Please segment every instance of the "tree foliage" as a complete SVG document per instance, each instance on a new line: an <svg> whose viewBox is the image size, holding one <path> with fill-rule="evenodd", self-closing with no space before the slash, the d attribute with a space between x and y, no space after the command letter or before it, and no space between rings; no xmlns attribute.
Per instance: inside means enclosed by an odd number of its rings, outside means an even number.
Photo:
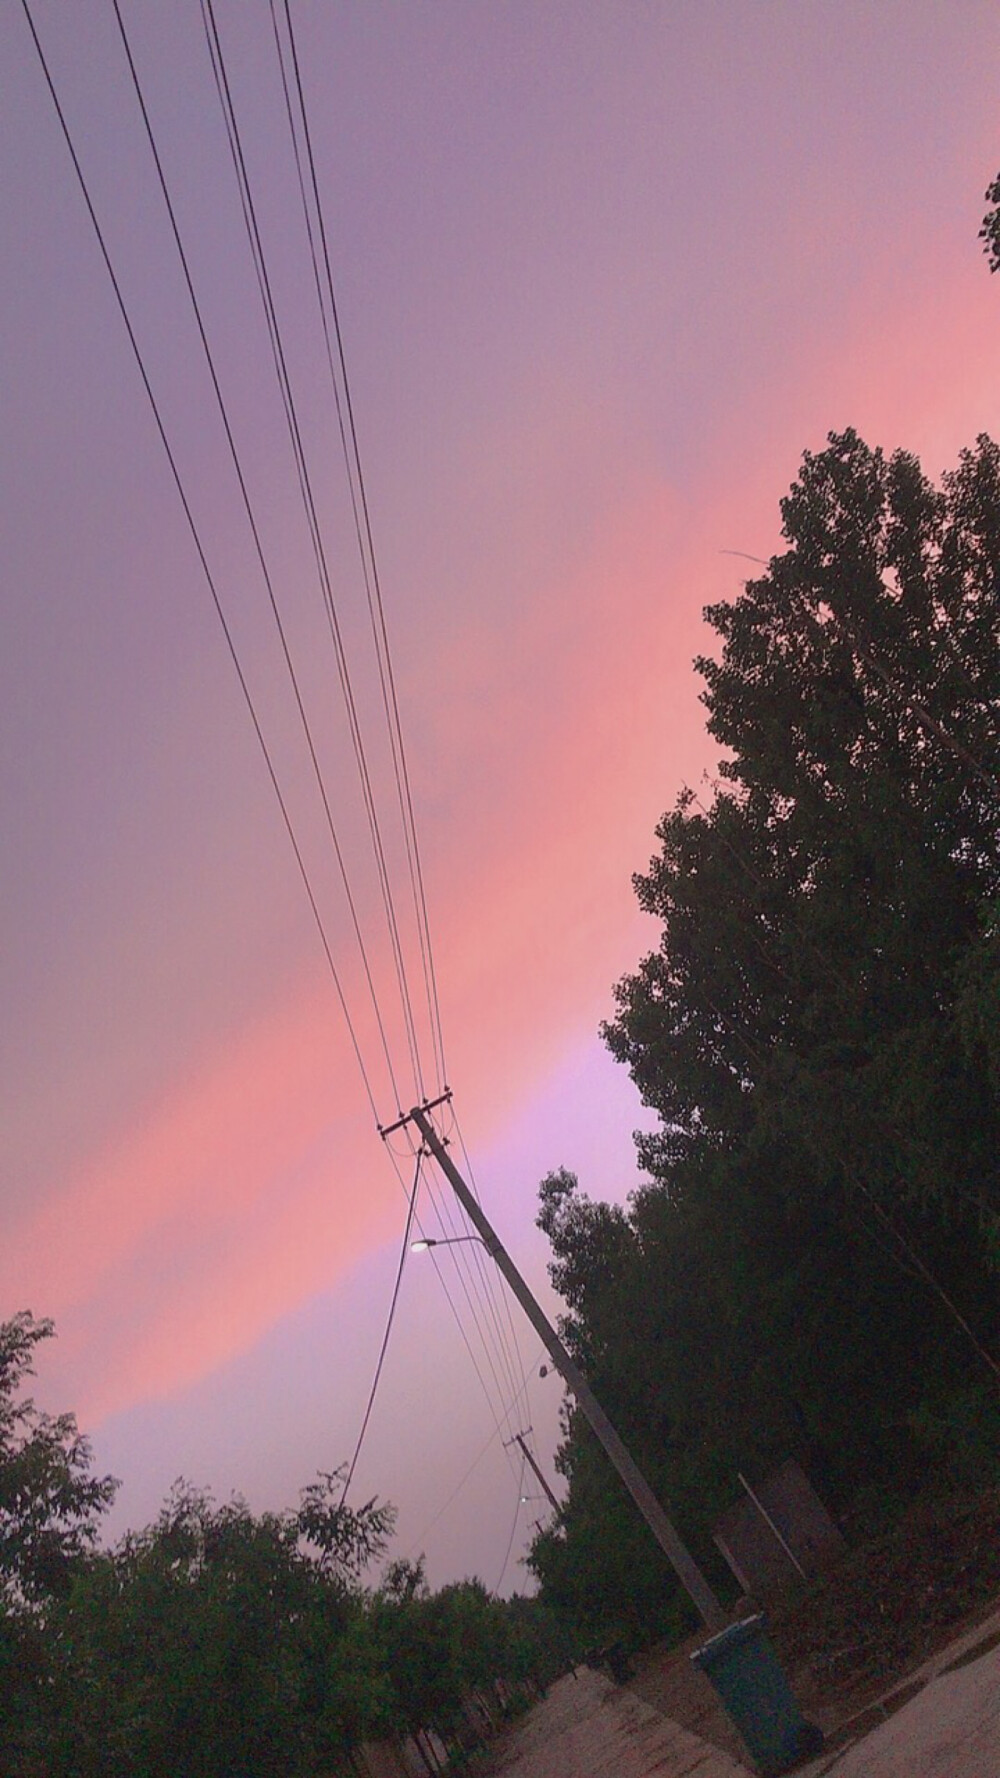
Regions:
<svg viewBox="0 0 1000 1778"><path fill-rule="evenodd" d="M983 437L936 490L906 452L886 458L848 430L811 455L781 509L787 547L735 602L705 612L721 647L700 661L709 731L725 751L707 803L687 790L656 829L660 849L635 888L661 942L616 989L616 1016L603 1033L661 1123L637 1142L649 1182L623 1211L588 1201L565 1173L542 1182L539 1221L553 1245L552 1278L568 1302L567 1337L707 1561L711 1519L731 1498L736 1471L798 1454L845 1509L867 1489L910 1486L927 1460L961 1467L959 1430L977 1413L996 1429L997 1270L1000 1259L1000 957L997 932L1000 790L1000 451ZM535 1547L534 1565L548 1583L600 1525L621 1546L607 1495L595 1489L586 1434L571 1414L561 1460L571 1482L563 1530Z"/></svg>
<svg viewBox="0 0 1000 1778"><path fill-rule="evenodd" d="M1000 174L986 190L985 199L990 207L984 216L979 235L984 244L983 250L988 255L990 273L1000 270Z"/></svg>
<svg viewBox="0 0 1000 1778"><path fill-rule="evenodd" d="M884 457L847 432L818 456L806 455L801 476L782 508L789 549L735 602L705 613L724 643L719 659L703 659L710 732L727 750L719 793L704 812L686 796L657 830L663 849L636 885L641 905L663 926L660 948L617 988L618 1015L605 1036L663 1118L664 1130L641 1150L653 1174L706 1141L730 1145L798 1131L805 1154L914 1202L935 1200L958 1214L976 1204L989 1231L997 1215L997 1102L956 1009L958 981L997 889L1000 768L996 697L1000 676L1000 451L984 437L937 493L907 454Z"/></svg>
<svg viewBox="0 0 1000 1778"><path fill-rule="evenodd" d="M532 1603L493 1600L476 1580L429 1592L421 1561L396 1560L373 1592L363 1576L387 1551L395 1509L375 1499L353 1507L343 1499L343 1471L323 1474L302 1490L297 1509L255 1514L239 1496L220 1504L207 1492L179 1481L152 1526L128 1533L112 1548L97 1548L97 1523L117 1484L92 1476L90 1451L70 1415L49 1419L20 1393L35 1348L52 1327L23 1313L0 1329L0 1775L57 1778L169 1778L181 1771L189 1778L324 1778L347 1769L351 1752L363 1741L433 1729L452 1736L482 1731L518 1688L550 1677L563 1652L546 1614Z"/></svg>
<svg viewBox="0 0 1000 1778"><path fill-rule="evenodd" d="M379 1675L351 1580L369 1553L379 1555L392 1524L392 1509L372 1503L349 1514L335 1501L336 1477L328 1477L304 1492L299 1510L255 1515L239 1497L219 1506L207 1493L178 1483L153 1526L125 1537L115 1549L91 1563L57 1620L64 1656L60 1683L74 1707L66 1711L51 1760L53 1774L102 1771L110 1747L122 1772L213 1774L227 1770L295 1775L320 1770L353 1744L365 1715L378 1708Z"/></svg>
<svg viewBox="0 0 1000 1778"><path fill-rule="evenodd" d="M33 1605L55 1593L66 1593L86 1553L93 1548L100 1517L112 1500L118 1484L113 1478L92 1476L90 1444L80 1435L73 1415L47 1416L22 1392L25 1381L34 1373L34 1349L54 1333L52 1323L22 1311L0 1327L0 1600L9 1605Z"/></svg>
<svg viewBox="0 0 1000 1778"><path fill-rule="evenodd" d="M51 1692L51 1646L47 1634L47 1614L66 1598L94 1551L100 1518L113 1498L117 1485L113 1478L92 1475L90 1448L70 1413L54 1416L41 1412L23 1388L34 1372L34 1350L54 1333L52 1323L23 1310L0 1327L0 1700L0 1765L30 1757L43 1739Z"/></svg>

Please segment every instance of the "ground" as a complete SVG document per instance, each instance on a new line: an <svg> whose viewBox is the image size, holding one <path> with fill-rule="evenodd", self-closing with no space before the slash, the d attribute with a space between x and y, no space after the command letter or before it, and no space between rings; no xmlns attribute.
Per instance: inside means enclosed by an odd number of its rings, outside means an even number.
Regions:
<svg viewBox="0 0 1000 1778"><path fill-rule="evenodd" d="M746 1778L746 1768L644 1702L629 1686L619 1687L602 1674L583 1666L576 1674L557 1681L543 1701L474 1767L478 1778L605 1778L685 1778Z"/></svg>
<svg viewBox="0 0 1000 1778"><path fill-rule="evenodd" d="M1000 1770L1000 1612L995 1612L979 1642L975 1631L968 1632L900 1689L869 1709L845 1742L828 1746L820 1756L798 1769L799 1778L994 1778ZM564 1677L477 1769L478 1778L611 1778L748 1778L749 1765L677 1724L642 1700L630 1685L617 1687L602 1674L582 1668L577 1676Z"/></svg>
<svg viewBox="0 0 1000 1778"><path fill-rule="evenodd" d="M1000 1490L994 1489L978 1498L921 1503L890 1533L853 1551L820 1584L771 1606L768 1626L793 1690L805 1714L833 1738L959 1634L972 1629L995 1608L1000 1592ZM738 1759L745 1756L727 1717L707 1686L692 1671L688 1656L701 1638L694 1637L680 1647L655 1649L637 1661L633 1686L645 1702Z"/></svg>
<svg viewBox="0 0 1000 1778"><path fill-rule="evenodd" d="M804 1707L823 1711L831 1722L853 1714L965 1626L972 1626L1000 1597L1000 1488L975 1499L921 1504L890 1534L850 1553L823 1585L771 1612L772 1635Z"/></svg>
<svg viewBox="0 0 1000 1778"><path fill-rule="evenodd" d="M1000 1489L971 1500L919 1505L893 1532L852 1552L822 1583L771 1608L771 1632L803 1712L828 1736L825 1753L800 1771L807 1778L993 1778L1000 1766ZM635 1661L633 1677L622 1688L587 1668L559 1682L547 1699L490 1754L481 1772L514 1778L744 1778L751 1761L708 1682L689 1661L700 1635L679 1647L656 1649Z"/></svg>

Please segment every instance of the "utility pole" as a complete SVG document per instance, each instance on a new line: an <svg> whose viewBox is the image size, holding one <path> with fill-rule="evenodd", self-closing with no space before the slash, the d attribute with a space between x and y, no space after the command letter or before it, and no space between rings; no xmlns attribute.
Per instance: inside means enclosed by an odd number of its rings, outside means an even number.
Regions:
<svg viewBox="0 0 1000 1778"><path fill-rule="evenodd" d="M725 1614L707 1582L590 1388L588 1381L563 1344L497 1236L482 1209L451 1158L429 1115L432 1110L451 1096L447 1092L439 1099L413 1108L409 1114L380 1132L386 1138L392 1130L412 1122L455 1192L465 1212L550 1355L608 1457L624 1483L707 1628L715 1632L725 1624Z"/></svg>
<svg viewBox="0 0 1000 1778"><path fill-rule="evenodd" d="M514 1434L512 1439L505 1442L505 1446L515 1443L519 1446L523 1456L531 1468L555 1512L559 1512L559 1504L539 1465L527 1445L524 1434L520 1432Z"/></svg>

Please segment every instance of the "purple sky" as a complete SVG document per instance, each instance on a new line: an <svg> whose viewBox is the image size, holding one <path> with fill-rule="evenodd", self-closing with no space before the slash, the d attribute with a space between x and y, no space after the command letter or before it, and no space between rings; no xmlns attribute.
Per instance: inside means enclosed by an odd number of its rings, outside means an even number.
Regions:
<svg viewBox="0 0 1000 1778"><path fill-rule="evenodd" d="M545 1245L532 1226L539 1178L558 1165L576 1168L587 1190L622 1198L635 1180L631 1133L642 1112L595 1031L616 980L656 935L634 908L630 878L653 850L653 824L712 763L690 657L708 644L699 613L709 600L736 595L741 565L727 548L765 555L778 544L778 504L805 449L847 423L888 447L911 447L936 476L980 430L996 430L998 297L977 242L983 190L1000 162L995 125L1000 19L992 3L294 5L422 848L449 1077L488 1211L532 1282L545 1286ZM6 10L1 35L4 646L0 657L5 943L0 1314L26 1306L57 1319L38 1394L77 1411L99 1459L123 1478L115 1526L148 1518L176 1475L287 1504L353 1449L393 1281L405 1203L374 1126L293 859L20 9ZM333 941L383 1117L394 1115L342 892L109 3L40 1L33 10ZM392 1048L406 1077L406 1049L328 635L196 0L122 4L306 703L314 729ZM493 1434L511 1393L503 1355L481 1352L458 1278L441 1259L486 1386L426 1257L406 1270L394 1338L357 1481L399 1503L398 1551L426 1547L432 1580L475 1571L496 1582L517 1506L517 1471ZM264 0L220 0L217 11L401 907L407 904L376 683L268 13ZM534 1383L515 1417L530 1419L547 1464L560 1402L557 1382ZM503 1589L524 1583L517 1565L536 1503L522 1513Z"/></svg>

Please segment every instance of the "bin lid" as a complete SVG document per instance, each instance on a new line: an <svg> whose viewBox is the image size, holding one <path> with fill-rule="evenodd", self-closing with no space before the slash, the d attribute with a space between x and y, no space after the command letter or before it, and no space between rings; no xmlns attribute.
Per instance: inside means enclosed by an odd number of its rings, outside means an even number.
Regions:
<svg viewBox="0 0 1000 1778"><path fill-rule="evenodd" d="M753 1636L763 1624L763 1613L758 1613L726 1627L690 1655L690 1660L697 1665L710 1664L721 1655L737 1644Z"/></svg>

